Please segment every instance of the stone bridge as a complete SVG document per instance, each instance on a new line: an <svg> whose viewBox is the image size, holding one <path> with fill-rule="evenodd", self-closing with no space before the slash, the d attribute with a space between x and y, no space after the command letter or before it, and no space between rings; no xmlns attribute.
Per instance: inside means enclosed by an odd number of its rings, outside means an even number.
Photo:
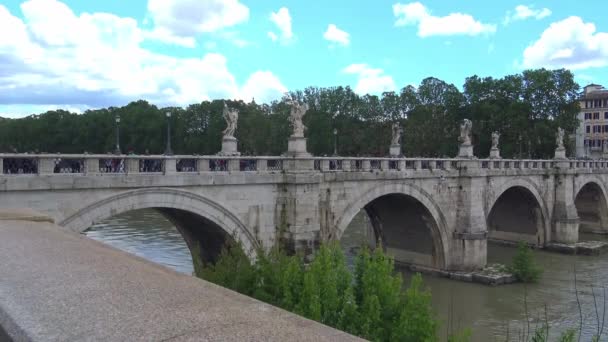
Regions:
<svg viewBox="0 0 608 342"><path fill-rule="evenodd" d="M551 160L380 158L256 157L105 155L4 154L0 156L0 208L29 208L50 215L59 225L75 232L83 232L96 222L127 211L145 208L157 209L172 221L184 237L191 251L196 269L205 261L214 261L226 239L238 239L252 258L260 248L268 248L279 242L291 249L309 254L323 241L339 240L355 216L363 210L368 215L376 238L397 261L445 270L471 270L486 266L487 240L525 241L542 247L554 242L572 244L578 241L579 230L608 231L608 211L606 187L608 183L608 161L571 160L561 159Z"/></svg>

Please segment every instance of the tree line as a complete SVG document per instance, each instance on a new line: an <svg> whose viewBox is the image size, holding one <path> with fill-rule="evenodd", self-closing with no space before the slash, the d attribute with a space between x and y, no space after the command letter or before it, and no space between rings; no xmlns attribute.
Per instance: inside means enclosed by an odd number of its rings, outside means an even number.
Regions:
<svg viewBox="0 0 608 342"><path fill-rule="evenodd" d="M577 125L578 101L580 88L569 70L561 69L556 70L536 69L499 78L471 76L467 78L461 91L454 85L433 77L425 78L418 87L406 86L398 92L386 92L380 95L358 95L350 87L308 88L286 94L284 99L267 104L226 100L228 105L239 110L237 136L239 149L243 154L260 155L279 155L286 151L291 128L288 120L290 108L285 102L287 96L309 104L309 109L303 121L307 127L308 151L315 155L332 155L337 140L338 154L344 156L386 156L390 144L392 123L399 122L404 130L402 142L404 155L412 157L441 157L457 155L459 124L465 117L473 121L472 137L476 156L487 157L491 146L491 133L496 130L501 134L500 145L502 157L549 158L553 156L557 126L573 133ZM125 106L91 110L78 115L61 109L17 119L0 118L0 152L19 152L104 153L115 150L115 117L120 116L120 144L123 152L162 154L165 148L167 120L165 113L171 112L171 131L173 151L178 154L211 155L221 150L222 131L226 125L222 116L223 100L206 101L188 106L160 108L140 99ZM575 146L566 138L566 146L569 151Z"/></svg>

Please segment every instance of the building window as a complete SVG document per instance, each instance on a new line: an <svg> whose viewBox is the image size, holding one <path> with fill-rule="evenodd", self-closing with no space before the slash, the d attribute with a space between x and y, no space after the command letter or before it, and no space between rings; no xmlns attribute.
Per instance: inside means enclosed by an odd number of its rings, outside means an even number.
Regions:
<svg viewBox="0 0 608 342"><path fill-rule="evenodd" d="M591 113L584 113L584 119L586 120L590 120L591 118Z"/></svg>
<svg viewBox="0 0 608 342"><path fill-rule="evenodd" d="M599 112L595 112L594 114L593 112L593 119L598 120L599 120L599 114L600 114Z"/></svg>
<svg viewBox="0 0 608 342"><path fill-rule="evenodd" d="M604 119L608 119L608 112L604 112Z"/></svg>
<svg viewBox="0 0 608 342"><path fill-rule="evenodd" d="M604 125L603 128L603 130L604 128L603 133L608 133L608 125Z"/></svg>
<svg viewBox="0 0 608 342"><path fill-rule="evenodd" d="M590 131L590 127L592 126L587 125L586 128L586 133L592 133Z"/></svg>

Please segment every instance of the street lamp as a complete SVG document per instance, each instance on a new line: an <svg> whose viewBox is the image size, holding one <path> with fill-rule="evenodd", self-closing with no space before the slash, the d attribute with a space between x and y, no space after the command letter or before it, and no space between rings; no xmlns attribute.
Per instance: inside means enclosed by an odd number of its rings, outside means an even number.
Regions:
<svg viewBox="0 0 608 342"><path fill-rule="evenodd" d="M171 116L171 112L166 112L167 122L167 137L166 148L164 154L167 155L172 155L173 153L171 147L171 135L170 130Z"/></svg>
<svg viewBox="0 0 608 342"><path fill-rule="evenodd" d="M115 118L116 128L116 139L115 154L121 154L119 139L120 132L119 130L120 116L117 114Z"/></svg>
<svg viewBox="0 0 608 342"><path fill-rule="evenodd" d="M334 128L333 132L334 136L334 156L335 156L339 155L337 153L337 135L338 131L337 128Z"/></svg>

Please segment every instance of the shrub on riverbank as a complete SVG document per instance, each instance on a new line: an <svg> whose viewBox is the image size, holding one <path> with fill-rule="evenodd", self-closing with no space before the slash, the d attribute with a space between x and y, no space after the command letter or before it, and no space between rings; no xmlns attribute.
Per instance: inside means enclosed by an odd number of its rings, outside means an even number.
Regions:
<svg viewBox="0 0 608 342"><path fill-rule="evenodd" d="M527 283L532 283L537 282L542 274L542 270L536 263L532 251L528 245L524 242L520 241L518 245L518 249L516 254L513 259L512 264L509 269L511 273L513 273L518 280Z"/></svg>
<svg viewBox="0 0 608 342"><path fill-rule="evenodd" d="M288 256L279 249L274 249L267 253L259 252L255 263L251 264L238 245L225 248L216 264L205 267L201 273L202 278L339 329L375 341L437 341L438 322L432 309L430 292L424 288L422 277L418 274L414 275L406 291L402 291L402 277L395 272L393 260L378 249L372 252L364 248L357 254L354 273L348 269L343 251L336 242L321 247L310 264L306 265L301 257L295 256Z"/></svg>

